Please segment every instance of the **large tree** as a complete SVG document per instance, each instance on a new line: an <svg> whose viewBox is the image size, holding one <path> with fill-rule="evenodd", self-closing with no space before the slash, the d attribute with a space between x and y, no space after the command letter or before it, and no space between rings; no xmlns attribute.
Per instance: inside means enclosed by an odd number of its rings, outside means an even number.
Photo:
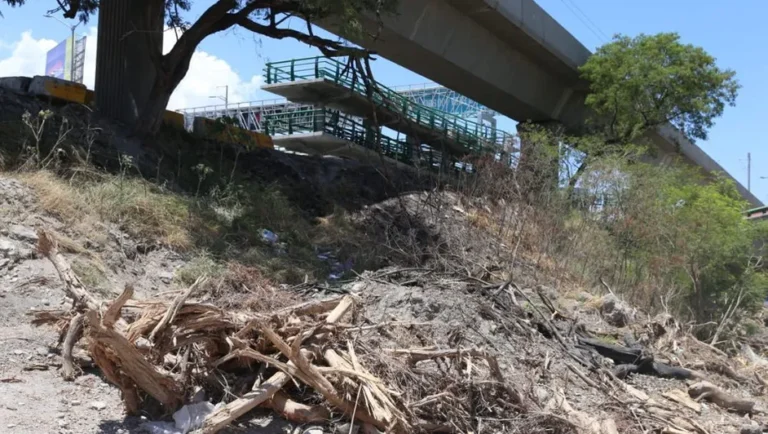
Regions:
<svg viewBox="0 0 768 434"><path fill-rule="evenodd" d="M599 145L592 141L580 166L570 184L572 188L592 158L611 153L623 153L630 144L642 144L642 137L651 130L666 124L674 126L692 141L699 139L706 140L708 131L727 105L734 106L739 87L734 71L718 67L715 58L700 47L682 43L677 33L660 33L655 35L642 34L633 38L619 35L596 51L580 69L582 77L590 83L586 104L590 111L588 131L600 138Z"/></svg>
<svg viewBox="0 0 768 434"><path fill-rule="evenodd" d="M332 19L338 23L340 36L351 36L365 31L364 16L380 19L383 14L392 13L398 0L220 0L212 2L197 20L188 23L185 13L192 7L191 0L57 0L51 13L62 13L65 18L77 18L85 22L100 9L96 91L97 105L108 114L133 124L139 134L154 133L159 127L169 98L186 74L194 51L205 38L212 34L236 27L267 37L279 39L291 38L316 47L326 56L351 56L355 59L367 59L369 52L346 43L343 39L328 39L314 34L311 22ZM168 54L162 54L162 24L179 30L180 37ZM22 6L27 0L2 0L13 6ZM305 24L301 26L288 26L291 18L302 20ZM113 78L106 79L108 75L117 71ZM357 62L358 67L365 69L362 62ZM130 98L119 98L125 94L130 94Z"/></svg>
<svg viewBox="0 0 768 434"><path fill-rule="evenodd" d="M593 111L592 122L599 127L608 140L623 142L632 141L650 129L667 123L671 124L692 140L699 139L706 140L708 129L713 126L715 118L721 116L726 105L734 106L739 85L735 79L735 71L718 68L715 58L700 47L682 43L677 33L660 33L655 35L640 35L636 37L616 36L613 41L600 47L581 68L582 77L589 81L591 88L585 104Z"/></svg>

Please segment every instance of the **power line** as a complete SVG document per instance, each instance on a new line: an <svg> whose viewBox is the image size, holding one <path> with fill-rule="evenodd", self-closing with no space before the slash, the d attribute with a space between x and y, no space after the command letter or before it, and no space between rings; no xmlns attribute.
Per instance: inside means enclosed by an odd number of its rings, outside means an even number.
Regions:
<svg viewBox="0 0 768 434"><path fill-rule="evenodd" d="M605 32L602 31L587 15L582 9L571 0L561 0L562 3L573 13L575 17L585 25L592 34L598 38L602 42L606 42L610 39Z"/></svg>
<svg viewBox="0 0 768 434"><path fill-rule="evenodd" d="M589 21L606 40L610 40L612 38L604 32L602 30L597 24L593 22L585 12L576 4L574 0L566 0L570 3Z"/></svg>

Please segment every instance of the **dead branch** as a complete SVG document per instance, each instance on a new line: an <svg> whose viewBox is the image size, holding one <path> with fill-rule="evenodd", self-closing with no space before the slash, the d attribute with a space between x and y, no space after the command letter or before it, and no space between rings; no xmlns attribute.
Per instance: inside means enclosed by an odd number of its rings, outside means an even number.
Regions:
<svg viewBox="0 0 768 434"><path fill-rule="evenodd" d="M526 410L526 402L524 399L523 394L507 383L495 357L483 351L475 349L460 349L438 350L412 349L390 349L389 351L395 354L408 355L410 363L414 364L420 361L438 358L459 358L463 355L469 355L473 357L484 359L488 363L491 373L494 378L507 392L517 406L522 410Z"/></svg>
<svg viewBox="0 0 768 434"><path fill-rule="evenodd" d="M203 434L213 434L224 428L232 422L254 408L273 398L278 391L287 384L291 377L290 371L295 370L296 366L293 362L289 362L281 369L278 363L274 362L270 364L282 370L260 384L257 380L250 392L235 400L208 416L204 423ZM288 308L280 312L284 314L320 314L333 309L326 320L326 324L333 324L341 318L352 307L353 303L343 301L352 297L336 298L327 300L315 301ZM256 358L261 355L253 351L247 350L239 355L246 356L250 355ZM253 328L257 323L253 321L245 328ZM314 354L306 353L307 360L311 360ZM244 334L241 331L238 335Z"/></svg>
<svg viewBox="0 0 768 434"><path fill-rule="evenodd" d="M207 280L207 275L202 275L185 291L180 294L174 300L170 307L166 310L165 314L161 320L152 331L149 337L149 341L154 343L157 335L159 333L172 322L187 299L196 288Z"/></svg>
<svg viewBox="0 0 768 434"><path fill-rule="evenodd" d="M132 383L163 404L168 411L173 411L181 404L183 395L171 376L160 372L148 362L130 342L122 335L113 329L105 327L101 322L96 312L91 310L86 315L89 328L88 336L91 341L91 354L97 353L103 357L94 357L94 362L104 371L110 371L114 373L113 378L117 379L116 385L123 390L124 395L131 396L137 399L136 393L130 385Z"/></svg>
<svg viewBox="0 0 768 434"><path fill-rule="evenodd" d="M76 374L76 370L73 361L72 351L75 344L80 338L82 334L84 316L82 313L78 313L70 322L66 337L63 344L62 355L62 365L61 376L67 381L74 381Z"/></svg>
<svg viewBox="0 0 768 434"><path fill-rule="evenodd" d="M71 268L64 257L59 253L58 244L54 236L44 229L38 230L38 239L37 248L38 252L47 258L54 266L65 285L65 291L70 299L72 298L76 309L83 311L87 309L99 311L100 307L99 301L90 294Z"/></svg>
<svg viewBox="0 0 768 434"><path fill-rule="evenodd" d="M331 419L330 412L325 408L320 406L303 404L292 400L283 391L277 391L270 400L265 402L263 406L274 410L280 414L286 419L293 422L305 424L308 423L324 423Z"/></svg>
<svg viewBox="0 0 768 434"><path fill-rule="evenodd" d="M122 309L126 302L133 296L134 290L133 286L126 284L123 291L117 299L111 304L109 306L103 316L102 321L103 326L107 328L113 328L117 321L121 320L121 315Z"/></svg>
<svg viewBox="0 0 768 434"><path fill-rule="evenodd" d="M305 375L309 385L321 394L328 401L343 412L348 416L352 416L354 405L340 397L330 382L298 351L293 351L267 324L262 324L260 328L262 333L283 355L291 360ZM369 423L381 429L389 429L384 421L377 420L364 409L359 409L354 412L354 417L362 422ZM299 346L294 342L294 347Z"/></svg>
<svg viewBox="0 0 768 434"><path fill-rule="evenodd" d="M751 400L738 398L728 394L709 382L702 381L691 386L688 390L688 394L697 401L705 399L723 408L743 413L752 413L756 411L756 402Z"/></svg>

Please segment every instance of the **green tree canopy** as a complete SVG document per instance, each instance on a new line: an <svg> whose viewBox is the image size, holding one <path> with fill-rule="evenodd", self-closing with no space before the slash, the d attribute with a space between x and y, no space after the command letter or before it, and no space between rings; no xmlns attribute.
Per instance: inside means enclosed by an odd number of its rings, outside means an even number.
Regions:
<svg viewBox="0 0 768 434"><path fill-rule="evenodd" d="M651 128L669 123L676 127L692 140L707 138L707 131L713 124L715 118L721 116L726 105L734 106L739 86L732 70L723 70L716 65L715 58L699 47L681 43L677 33L662 33L655 35L640 35L636 37L616 36L613 41L599 48L581 68L581 75L590 82L590 92L585 103L593 111L592 122L611 142L629 143Z"/></svg>

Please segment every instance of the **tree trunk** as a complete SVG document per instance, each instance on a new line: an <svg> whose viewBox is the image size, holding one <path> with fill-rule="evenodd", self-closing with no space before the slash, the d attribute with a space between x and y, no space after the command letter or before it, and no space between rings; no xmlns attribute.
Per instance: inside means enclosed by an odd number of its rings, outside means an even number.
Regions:
<svg viewBox="0 0 768 434"><path fill-rule="evenodd" d="M557 128L557 124L549 125L541 125L545 128L540 132L536 131L528 125L523 123L516 125L520 139L520 159L518 167L518 180L521 185L525 199L530 203L548 203L558 186L559 174L559 155L556 134L551 134L554 128Z"/></svg>
<svg viewBox="0 0 768 434"><path fill-rule="evenodd" d="M134 133L140 137L151 135L158 131L163 121L163 116L170 98L178 83L172 87L167 85L165 81L160 77L156 77L155 81L149 96L139 115L138 119L134 127Z"/></svg>
<svg viewBox="0 0 768 434"><path fill-rule="evenodd" d="M164 9L164 0L101 0L99 13L95 95L96 106L102 114L131 126L135 124L143 107L148 104L156 74L155 60L162 56Z"/></svg>
<svg viewBox="0 0 768 434"><path fill-rule="evenodd" d="M161 55L162 51L148 53L154 67L154 75L148 82L151 86L147 96L139 107L137 118L134 124L134 133L140 136L155 134L161 126L164 113L171 95L186 75L189 69L192 57L199 44L208 36L214 33L225 30L235 25L236 21L228 17L228 11L237 5L234 0L219 0L207 9L203 14L175 43L172 49L166 55ZM155 0L141 0L145 1L157 1Z"/></svg>

